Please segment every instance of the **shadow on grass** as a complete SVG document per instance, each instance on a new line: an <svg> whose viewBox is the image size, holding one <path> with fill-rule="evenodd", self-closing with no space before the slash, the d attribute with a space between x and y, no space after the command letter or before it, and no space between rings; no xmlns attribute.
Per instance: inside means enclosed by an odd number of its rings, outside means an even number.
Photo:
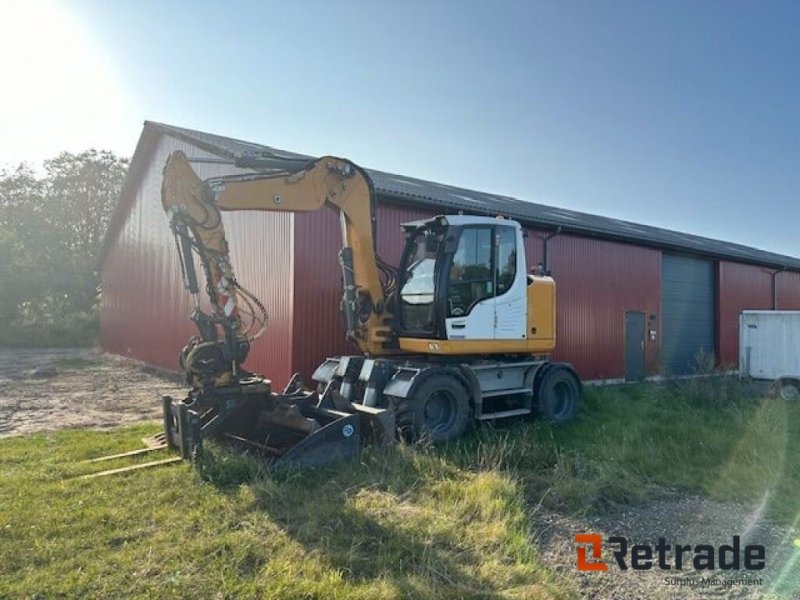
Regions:
<svg viewBox="0 0 800 600"><path fill-rule="evenodd" d="M382 579L403 597L497 597L511 586L533 590L546 583L547 575L535 565L523 498L516 485L499 474L472 473L446 457L440 449L399 446L393 449L366 448L357 462L304 471L285 469L271 473L251 457L227 455L227 450L218 447L205 455L201 473L226 494L245 484L253 494L253 507L263 512L292 539L302 545L307 556L319 556L351 584L367 584Z"/></svg>

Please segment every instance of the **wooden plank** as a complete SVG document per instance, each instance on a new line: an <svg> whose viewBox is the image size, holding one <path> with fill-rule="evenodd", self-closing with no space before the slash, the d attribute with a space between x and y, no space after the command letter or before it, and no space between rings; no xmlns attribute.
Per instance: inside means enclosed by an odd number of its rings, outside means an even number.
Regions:
<svg viewBox="0 0 800 600"><path fill-rule="evenodd" d="M125 473L158 466L173 464L184 460L180 457L171 457L171 458L134 465L120 468L103 471L82 476L78 478L82 480L91 479L106 476Z"/></svg>
<svg viewBox="0 0 800 600"><path fill-rule="evenodd" d="M104 456L80 461L80 464L94 463L111 460L119 458L134 456L143 454L168 448L166 444L144 448L117 454Z"/></svg>

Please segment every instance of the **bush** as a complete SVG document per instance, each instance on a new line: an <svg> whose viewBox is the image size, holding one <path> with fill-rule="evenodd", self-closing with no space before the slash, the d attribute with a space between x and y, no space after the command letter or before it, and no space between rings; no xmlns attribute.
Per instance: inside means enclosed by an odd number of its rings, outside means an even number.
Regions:
<svg viewBox="0 0 800 600"><path fill-rule="evenodd" d="M100 275L97 270L98 252L127 170L127 161L110 152L91 150L76 155L65 153L45 162L43 177L25 163L11 171L0 171L0 344L16 346L46 346L87 345L95 342L99 331L98 310Z"/></svg>
<svg viewBox="0 0 800 600"><path fill-rule="evenodd" d="M696 363L693 376L688 378L675 378L668 381L666 385L667 390L676 398L693 405L719 409L728 407L744 402L753 402L759 395L754 394L750 382L741 378L729 368L716 366L714 355L709 353L700 352L695 359Z"/></svg>

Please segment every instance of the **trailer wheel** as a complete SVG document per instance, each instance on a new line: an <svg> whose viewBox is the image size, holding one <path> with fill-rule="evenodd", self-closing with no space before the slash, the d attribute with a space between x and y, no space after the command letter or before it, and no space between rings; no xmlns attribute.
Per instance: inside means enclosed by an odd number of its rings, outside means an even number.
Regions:
<svg viewBox="0 0 800 600"><path fill-rule="evenodd" d="M396 410L396 420L399 434L405 441L420 441L429 440L434 443L446 442L458 438L465 430L470 420L470 406L467 391L461 383L451 375L435 375L423 382L410 398L397 399Z"/></svg>
<svg viewBox="0 0 800 600"><path fill-rule="evenodd" d="M794 401L800 398L800 379L790 378L781 378L776 381L775 386L778 392L778 395L783 399L789 401Z"/></svg>
<svg viewBox="0 0 800 600"><path fill-rule="evenodd" d="M574 418L579 408L581 394L579 382L573 373L563 368L552 368L544 374L543 378L538 387L537 395L539 414L552 424L560 424L568 422Z"/></svg>

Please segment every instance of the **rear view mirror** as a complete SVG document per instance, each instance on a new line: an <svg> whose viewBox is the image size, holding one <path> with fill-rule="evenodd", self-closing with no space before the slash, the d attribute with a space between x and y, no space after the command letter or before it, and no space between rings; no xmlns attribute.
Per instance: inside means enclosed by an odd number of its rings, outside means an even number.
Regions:
<svg viewBox="0 0 800 600"><path fill-rule="evenodd" d="M425 247L426 253L436 253L438 250L438 244L439 242L438 237L435 233L431 232L426 232L425 237Z"/></svg>

